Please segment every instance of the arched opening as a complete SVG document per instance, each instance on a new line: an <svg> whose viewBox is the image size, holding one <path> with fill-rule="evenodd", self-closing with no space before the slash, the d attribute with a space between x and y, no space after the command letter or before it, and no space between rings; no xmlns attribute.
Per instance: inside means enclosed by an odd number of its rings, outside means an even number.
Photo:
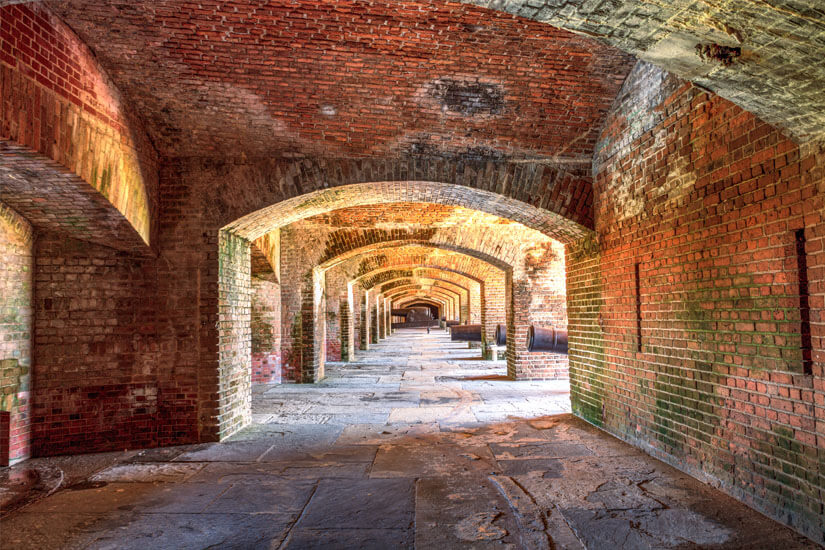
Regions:
<svg viewBox="0 0 825 550"><path fill-rule="evenodd" d="M417 182L378 182L318 192L261 209L222 228L219 261L221 370L229 371L235 399L243 401L252 381L246 372L253 371L255 383L317 382L325 378L327 361L352 361L393 333L393 309L414 299L426 299L436 306L438 316L463 325L478 322L478 334L465 347L480 347L482 357L507 361L502 376L513 380L567 379L566 357L558 354L528 354L525 348L529 325L542 322L566 330L563 244L547 235L566 235L556 224L557 214L522 204L518 214L508 219L496 214L514 206L511 199L452 184ZM499 325L506 327L509 337L505 346L495 346L495 333ZM254 321L244 316L244 311L252 311ZM270 312L267 330L264 312ZM261 361L262 350L271 354ZM273 305L273 292L280 301ZM251 274L256 283L246 283ZM581 227L576 235L588 233ZM308 239L316 246L305 246Z"/></svg>

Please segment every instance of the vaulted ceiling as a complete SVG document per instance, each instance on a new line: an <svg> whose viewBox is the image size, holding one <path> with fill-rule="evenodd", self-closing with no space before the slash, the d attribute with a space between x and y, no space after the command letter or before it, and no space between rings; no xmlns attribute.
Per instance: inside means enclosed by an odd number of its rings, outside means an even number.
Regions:
<svg viewBox="0 0 825 550"><path fill-rule="evenodd" d="M162 156L208 156L229 153L249 155L320 155L331 157L418 153L491 157L557 157L561 159L587 159L592 154L602 119L635 60L619 50L579 35L497 11L441 0L402 1L306 0L274 1L251 0L186 2L178 0L77 0L46 3L87 43L142 119Z"/></svg>

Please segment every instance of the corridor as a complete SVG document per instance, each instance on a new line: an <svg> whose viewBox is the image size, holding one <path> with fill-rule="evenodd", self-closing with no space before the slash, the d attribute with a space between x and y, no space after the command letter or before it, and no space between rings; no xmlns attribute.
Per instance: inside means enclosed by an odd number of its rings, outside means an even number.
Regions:
<svg viewBox="0 0 825 550"><path fill-rule="evenodd" d="M0 526L3 549L92 548L96 549L333 548L497 548L815 548L813 543L726 496L571 416L566 381L514 382L506 380L504 362L479 361L478 351L453 341L441 330L408 329L395 333L350 363L327 363L326 379L317 384L258 385L253 392L253 424L226 442L115 453L30 460L7 471L1 494L7 513Z"/></svg>

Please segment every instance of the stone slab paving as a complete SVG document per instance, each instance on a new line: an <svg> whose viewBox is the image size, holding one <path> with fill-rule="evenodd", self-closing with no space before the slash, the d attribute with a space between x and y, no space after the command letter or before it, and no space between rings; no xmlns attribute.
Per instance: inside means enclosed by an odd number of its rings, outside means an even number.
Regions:
<svg viewBox="0 0 825 550"><path fill-rule="evenodd" d="M507 549L816 548L812 543L728 497L571 416L567 381L515 382L507 380L505 363L477 361L477 351L451 342L442 331L405 330L394 335L350 363L328 363L326 380L314 385L258 385L253 389L253 424L223 443L35 460L0 471L0 549L204 549L209 548L324 549Z"/></svg>

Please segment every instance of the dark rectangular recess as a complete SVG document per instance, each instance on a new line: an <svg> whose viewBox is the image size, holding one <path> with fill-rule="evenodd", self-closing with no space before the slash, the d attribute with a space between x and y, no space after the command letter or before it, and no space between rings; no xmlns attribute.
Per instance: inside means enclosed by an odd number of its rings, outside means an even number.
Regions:
<svg viewBox="0 0 825 550"><path fill-rule="evenodd" d="M795 231L795 249L796 253L798 282L801 337L801 345L803 368L803 373L807 375L812 374L812 343L810 319L809 292L807 257L805 248L806 240L804 228Z"/></svg>
<svg viewBox="0 0 825 550"><path fill-rule="evenodd" d="M634 266L635 294L636 305L635 309L636 319L637 352L642 352L642 326L641 303L641 294L640 271L640 263L636 262Z"/></svg>

